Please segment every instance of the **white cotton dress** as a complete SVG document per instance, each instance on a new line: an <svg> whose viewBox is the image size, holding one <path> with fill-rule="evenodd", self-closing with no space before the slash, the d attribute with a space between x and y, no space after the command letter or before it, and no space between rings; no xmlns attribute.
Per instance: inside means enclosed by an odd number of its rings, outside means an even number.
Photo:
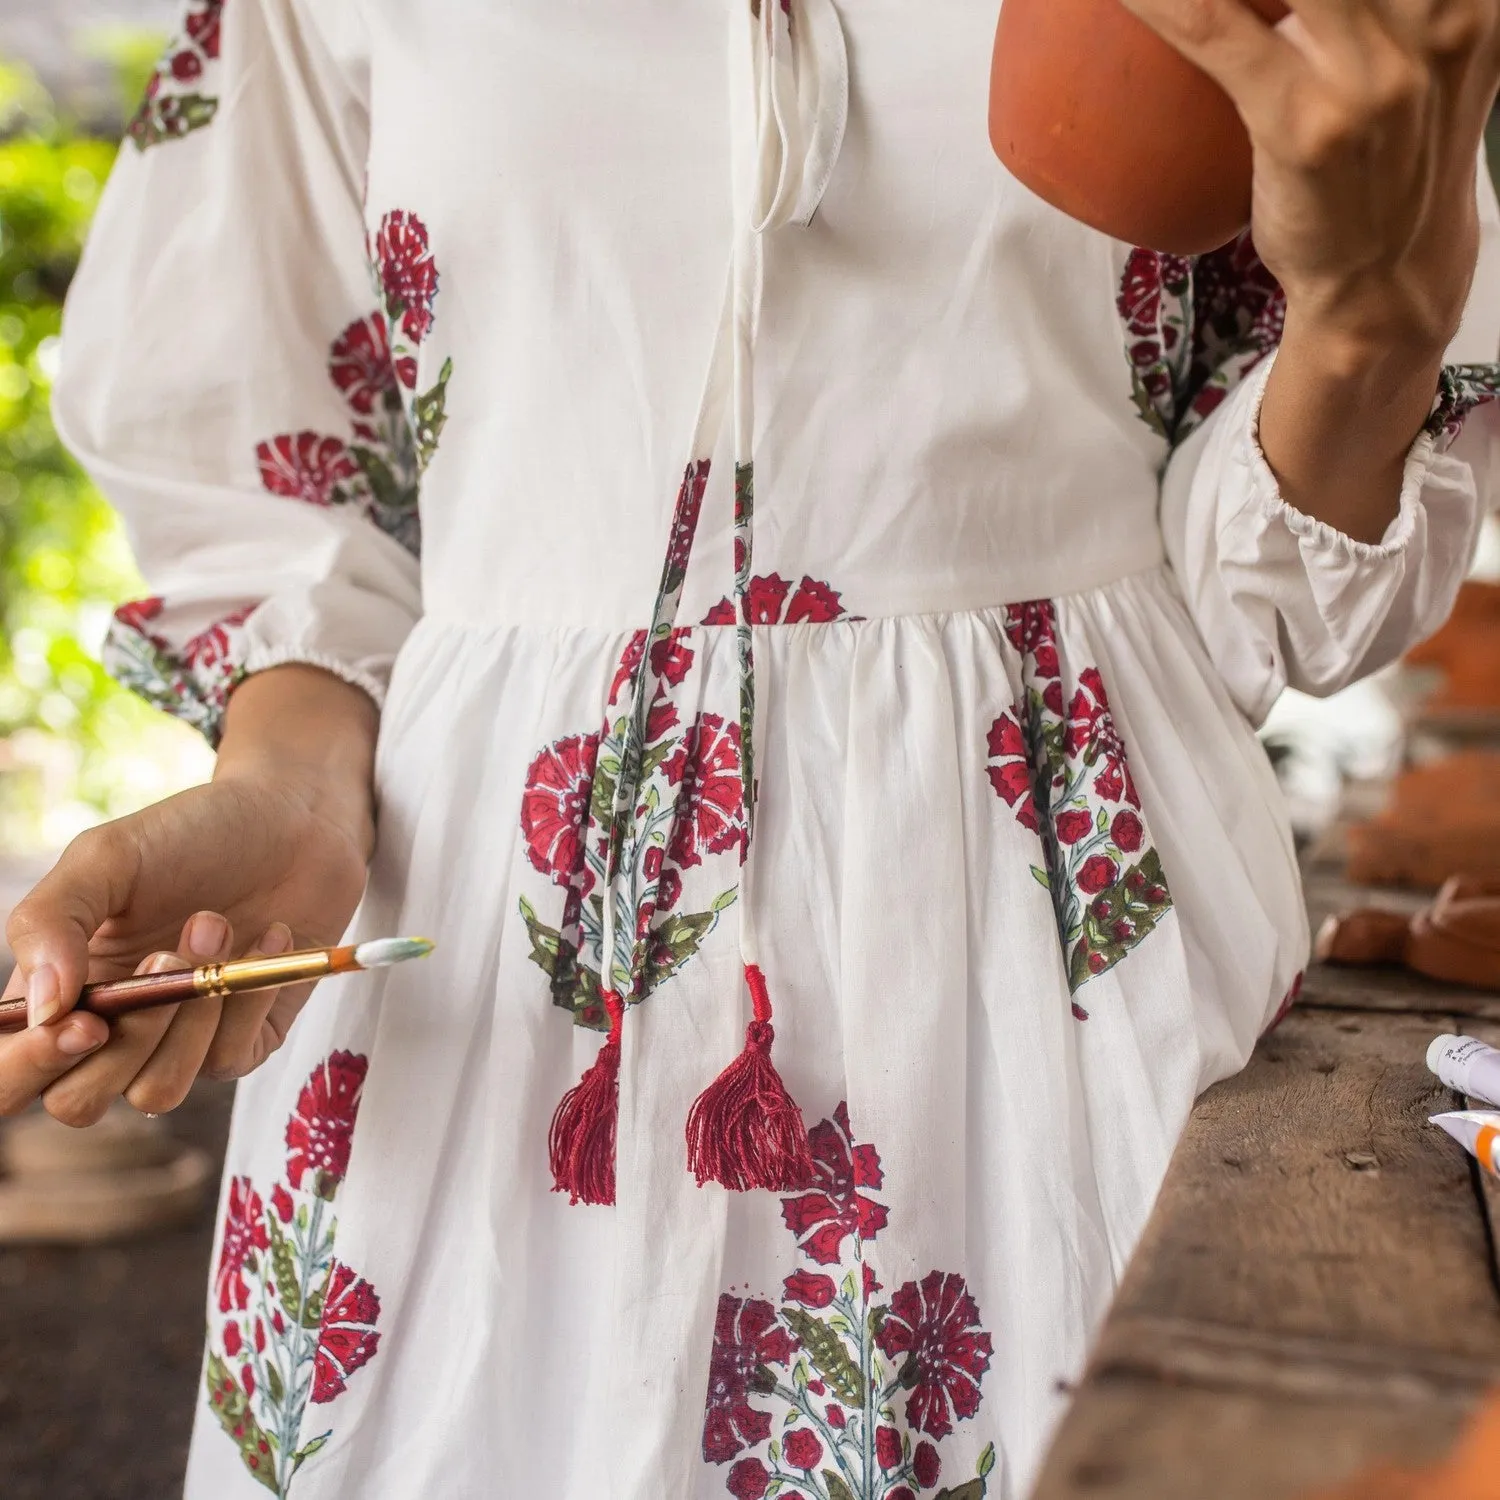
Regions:
<svg viewBox="0 0 1500 1500"><path fill-rule="evenodd" d="M282 662L318 663L381 700L378 846L356 935L431 935L430 960L322 987L277 1055L239 1087L215 1254L189 1500L293 1494L297 1500L926 1500L1021 1500L1139 1233L1195 1095L1241 1066L1295 989L1309 946L1291 837L1255 726L1286 683L1324 693L1388 661L1442 621L1465 570L1496 471L1492 370L1451 371L1409 460L1399 513L1379 545L1358 544L1284 505L1256 443L1256 412L1283 305L1247 239L1192 262L1132 249L1064 219L1006 175L984 130L995 0L765 0L195 0L125 144L69 304L56 415L67 440L125 514L155 597L122 610L107 650L120 677L213 736L234 682ZM742 1049L751 1012L742 962L763 971L774 1011L774 1064L805 1119L811 1166L778 1191L697 1184L683 1134L692 1102ZM614 1204L571 1203L548 1169L552 1112L606 1043L600 952L623 996ZM1486 258L1454 360L1496 358L1500 289L1485 185ZM741 776L751 745L758 796L748 839Z"/></svg>

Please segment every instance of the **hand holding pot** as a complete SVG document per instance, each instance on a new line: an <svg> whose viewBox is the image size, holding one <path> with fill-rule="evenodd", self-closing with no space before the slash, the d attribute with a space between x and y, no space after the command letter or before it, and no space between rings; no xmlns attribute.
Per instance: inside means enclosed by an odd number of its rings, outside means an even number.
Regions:
<svg viewBox="0 0 1500 1500"><path fill-rule="evenodd" d="M1253 157L1252 227L1257 251L1287 292L1290 318L1316 325L1321 338L1340 340L1355 359L1371 346L1401 346L1420 359L1442 349L1456 330L1473 273L1478 242L1474 189L1476 155L1500 79L1500 0L1289 0L1293 15L1274 29L1242 0L1122 0L1126 7L1219 84L1237 107L1251 138Z"/></svg>

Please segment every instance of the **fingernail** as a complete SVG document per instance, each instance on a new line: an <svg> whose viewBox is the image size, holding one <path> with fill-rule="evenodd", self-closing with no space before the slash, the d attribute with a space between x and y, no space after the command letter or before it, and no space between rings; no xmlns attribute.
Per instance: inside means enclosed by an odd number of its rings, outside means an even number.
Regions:
<svg viewBox="0 0 1500 1500"><path fill-rule="evenodd" d="M81 1056L96 1050L103 1045L102 1040L96 1039L91 1033L91 1028L81 1020L75 1020L63 1028L59 1033L56 1040L57 1050L66 1056Z"/></svg>
<svg viewBox="0 0 1500 1500"><path fill-rule="evenodd" d="M198 957L212 957L220 951L227 935L228 925L225 919L217 913L201 912L192 919L188 931L188 946L191 953Z"/></svg>
<svg viewBox="0 0 1500 1500"><path fill-rule="evenodd" d="M143 972L147 974L155 974L179 970L185 967L176 954L163 952L151 956L146 962Z"/></svg>
<svg viewBox="0 0 1500 1500"><path fill-rule="evenodd" d="M50 964L42 964L32 971L27 980L26 992L29 1026L39 1026L52 1019L61 1010L62 1002L59 976L56 969Z"/></svg>
<svg viewBox="0 0 1500 1500"><path fill-rule="evenodd" d="M284 924L276 923L264 934L258 945L259 953L268 956L276 956L288 950L291 946L292 938L289 930Z"/></svg>

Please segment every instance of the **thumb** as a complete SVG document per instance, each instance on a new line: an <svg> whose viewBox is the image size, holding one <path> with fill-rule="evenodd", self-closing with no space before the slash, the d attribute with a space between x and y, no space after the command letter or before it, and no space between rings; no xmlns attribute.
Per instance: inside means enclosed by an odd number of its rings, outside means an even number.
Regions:
<svg viewBox="0 0 1500 1500"><path fill-rule="evenodd" d="M52 869L12 912L6 928L7 942L16 959L17 974L26 989L29 1025L38 1026L71 1008L88 976L90 942L105 919L125 909L139 869L139 852L134 841L116 825L106 825L76 837Z"/></svg>

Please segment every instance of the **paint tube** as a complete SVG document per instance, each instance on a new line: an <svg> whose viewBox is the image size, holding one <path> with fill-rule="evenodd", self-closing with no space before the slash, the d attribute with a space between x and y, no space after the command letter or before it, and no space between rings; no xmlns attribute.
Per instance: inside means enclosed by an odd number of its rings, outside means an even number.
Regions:
<svg viewBox="0 0 1500 1500"><path fill-rule="evenodd" d="M1458 1092L1500 1107L1500 1051L1475 1038L1444 1034L1434 1040L1427 1052L1427 1066L1444 1083Z"/></svg>
<svg viewBox="0 0 1500 1500"><path fill-rule="evenodd" d="M1459 1111L1430 1116L1430 1123L1437 1125L1462 1145L1493 1175L1500 1177L1500 1112L1480 1111Z"/></svg>

